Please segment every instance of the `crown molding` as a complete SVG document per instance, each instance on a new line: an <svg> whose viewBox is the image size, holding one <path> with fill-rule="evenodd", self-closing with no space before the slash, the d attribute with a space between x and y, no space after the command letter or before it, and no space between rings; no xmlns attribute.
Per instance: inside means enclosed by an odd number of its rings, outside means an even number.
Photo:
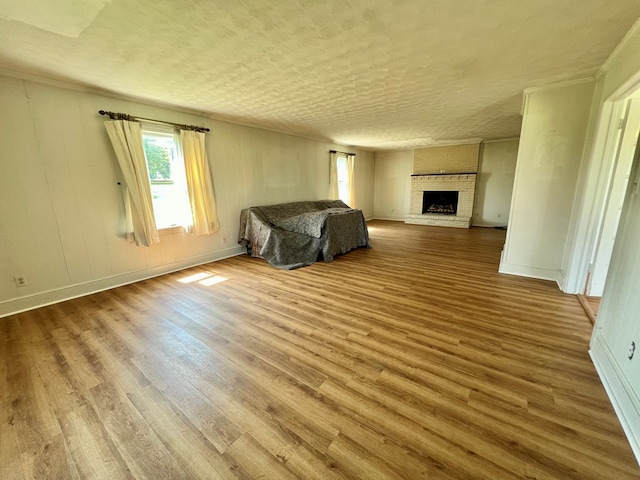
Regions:
<svg viewBox="0 0 640 480"><path fill-rule="evenodd" d="M534 87L530 87L523 90L524 95L527 95L541 91L550 90L559 88L563 88L575 85L597 81L595 76L590 76L571 80L558 82L539 86Z"/></svg>
<svg viewBox="0 0 640 480"><path fill-rule="evenodd" d="M519 140L521 138L518 136L513 136L513 137L494 139L485 140L482 142L483 144L492 143L508 142L509 141Z"/></svg>

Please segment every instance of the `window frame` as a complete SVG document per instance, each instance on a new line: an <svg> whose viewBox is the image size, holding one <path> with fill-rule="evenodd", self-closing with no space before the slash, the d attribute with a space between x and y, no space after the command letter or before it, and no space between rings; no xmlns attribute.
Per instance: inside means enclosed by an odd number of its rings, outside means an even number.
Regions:
<svg viewBox="0 0 640 480"><path fill-rule="evenodd" d="M158 222L157 203L153 198L153 186L150 174L149 164L146 150L144 144L145 136L152 137L171 137L175 151L175 157L172 162L172 167L177 166L182 168L182 176L184 180L186 174L184 168L184 161L182 160L181 147L179 143L179 137L176 128L168 125L147 123L141 123L141 129L143 148L147 170L147 175L150 186L152 189L152 202L154 210L154 218L158 234L162 236L188 232L185 226L178 223L161 227ZM189 210L189 215L191 215L189 197L185 182L184 186L185 204Z"/></svg>

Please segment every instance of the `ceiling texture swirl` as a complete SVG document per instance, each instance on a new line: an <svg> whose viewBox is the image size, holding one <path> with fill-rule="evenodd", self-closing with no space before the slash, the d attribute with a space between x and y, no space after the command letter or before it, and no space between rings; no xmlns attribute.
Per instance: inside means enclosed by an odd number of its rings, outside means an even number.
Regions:
<svg viewBox="0 0 640 480"><path fill-rule="evenodd" d="M520 132L522 92L525 88L593 76L640 16L639 0L257 0L59 0L0 0L0 73L52 79L202 113L209 117L371 150L393 150L513 137Z"/></svg>

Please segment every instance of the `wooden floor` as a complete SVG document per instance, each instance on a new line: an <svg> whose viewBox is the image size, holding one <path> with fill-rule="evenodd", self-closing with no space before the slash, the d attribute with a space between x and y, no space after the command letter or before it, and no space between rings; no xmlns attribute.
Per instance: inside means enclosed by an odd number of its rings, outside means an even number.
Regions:
<svg viewBox="0 0 640 480"><path fill-rule="evenodd" d="M575 296L563 295L554 283L496 274L504 235L502 230L437 228L376 221L370 223L372 249L361 249L337 258L334 262L285 272L245 255L6 318L0 320L0 478L155 479L221 478L308 479L613 479L640 478L640 471L587 353L591 325Z"/></svg>
<svg viewBox="0 0 640 480"><path fill-rule="evenodd" d="M595 325L596 320L600 305L601 297L596 297L588 296L580 294L577 297L581 304L585 312L593 325Z"/></svg>

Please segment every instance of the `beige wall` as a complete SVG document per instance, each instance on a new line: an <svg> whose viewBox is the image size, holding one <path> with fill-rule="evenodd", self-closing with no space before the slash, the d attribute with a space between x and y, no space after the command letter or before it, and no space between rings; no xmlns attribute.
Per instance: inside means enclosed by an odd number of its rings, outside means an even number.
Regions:
<svg viewBox="0 0 640 480"><path fill-rule="evenodd" d="M477 164L478 178L476 189L476 198L473 217L473 225L488 226L505 225L508 219L518 146L518 139L505 139L486 143L481 150L480 160ZM403 221L410 210L411 188L411 176L413 172L414 150L405 151L375 152L374 206L374 218ZM435 150L449 147L438 147L434 149L421 149L424 150ZM446 165L446 170L453 170ZM460 146L453 146L454 150Z"/></svg>
<svg viewBox="0 0 640 480"><path fill-rule="evenodd" d="M336 145L223 122L117 98L4 77L0 77L0 190L0 315L105 288L238 253L237 239L240 210L248 206L327 197L329 182L329 149L351 150L356 153L356 183L358 207L369 217L373 215L373 153L353 150ZM122 239L122 203L115 158L103 124L105 118L96 114L99 109L125 112L136 115L210 127L212 131L207 137L207 148L218 202L221 230L215 235L198 237L182 234L162 236L160 244L149 248L135 247ZM12 278L17 274L27 275L29 285L17 288Z"/></svg>
<svg viewBox="0 0 640 480"><path fill-rule="evenodd" d="M433 174L444 173L448 174L463 173L473 173L477 172L479 153L479 144L467 144L465 145L457 145L417 149L414 152L413 174Z"/></svg>
<svg viewBox="0 0 640 480"><path fill-rule="evenodd" d="M381 219L404 221L405 216L409 213L410 204L411 178L413 162L413 150L405 150L407 151L376 152L375 159L374 202L374 218Z"/></svg>
<svg viewBox="0 0 640 480"><path fill-rule="evenodd" d="M472 222L473 226L505 226L508 222L519 143L519 139L505 139L485 142L481 145L476 188L475 202Z"/></svg>
<svg viewBox="0 0 640 480"><path fill-rule="evenodd" d="M554 280L560 283L562 279L561 266L569 228L577 182L589 120L590 107L594 90L594 81L554 85L526 92L524 115L519 147L507 237L500 265L501 272Z"/></svg>
<svg viewBox="0 0 640 480"><path fill-rule="evenodd" d="M373 219L374 203L375 162L375 154L372 152L359 151L355 160L355 189L356 196L355 201L356 203L355 208L362 209L366 219ZM324 162L320 161L321 169ZM326 198L326 193L321 197ZM357 151L352 149L348 151Z"/></svg>

